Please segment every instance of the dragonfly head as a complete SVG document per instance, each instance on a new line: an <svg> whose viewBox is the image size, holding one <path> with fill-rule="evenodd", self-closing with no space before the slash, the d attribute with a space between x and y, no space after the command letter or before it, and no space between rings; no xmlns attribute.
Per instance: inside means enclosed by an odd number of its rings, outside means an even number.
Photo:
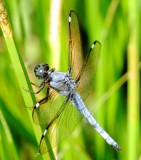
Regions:
<svg viewBox="0 0 141 160"><path fill-rule="evenodd" d="M48 74L49 66L48 64L41 64L37 65L34 69L35 76L39 79L45 79L46 78Z"/></svg>

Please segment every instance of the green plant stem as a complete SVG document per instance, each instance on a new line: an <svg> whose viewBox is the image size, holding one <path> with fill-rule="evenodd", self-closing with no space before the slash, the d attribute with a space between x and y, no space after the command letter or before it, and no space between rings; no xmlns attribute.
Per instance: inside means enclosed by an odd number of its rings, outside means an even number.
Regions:
<svg viewBox="0 0 141 160"><path fill-rule="evenodd" d="M32 106L32 104L35 104L35 98L33 94L32 95L24 91L23 88L29 88L31 91L32 89L29 78L28 76L23 62L19 51L13 36L12 32L8 18L6 9L4 5L4 2L1 0L0 3L0 24L3 34L6 43L7 49L8 47L9 54L12 64L14 70L20 87L24 101L26 106ZM37 131L40 129L35 125L34 125L31 114L31 112L28 108L27 111L34 131L36 137L38 142L39 142L39 138L41 137L41 132ZM49 141L46 142L49 149L49 154L51 159L55 159L55 157L52 150L51 146L49 143ZM41 155L40 158L42 159ZM47 158L45 157L44 157L45 159ZM42 131L42 128L41 129Z"/></svg>
<svg viewBox="0 0 141 160"><path fill-rule="evenodd" d="M139 119L139 96L139 90L140 86L139 81L139 72L138 65L139 59L138 54L139 56L138 50L139 46L138 45L139 40L138 35L138 31L139 27L138 18L139 13L137 12L138 10L137 1L131 0L128 4L129 10L128 15L129 13L129 22L128 20L129 25L129 29L130 35L129 35L128 54L128 68L129 76L128 85L127 106L128 104L127 108L128 120L127 118L128 124L128 145L127 143L128 151L128 156L127 154L128 160L138 159L137 154L138 156L140 146L138 146L139 138L139 128L140 124Z"/></svg>

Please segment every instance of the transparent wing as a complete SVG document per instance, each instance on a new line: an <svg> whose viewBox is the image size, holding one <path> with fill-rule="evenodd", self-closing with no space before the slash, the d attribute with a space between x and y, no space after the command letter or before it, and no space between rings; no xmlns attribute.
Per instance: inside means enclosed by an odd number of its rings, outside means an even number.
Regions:
<svg viewBox="0 0 141 160"><path fill-rule="evenodd" d="M91 91L92 90L93 90L95 75L97 67L100 54L101 46L100 42L96 41L95 40L92 44L88 53L83 64L83 66L81 70L77 76L77 79L80 80L78 86L77 91L83 98L85 100Z"/></svg>
<svg viewBox="0 0 141 160"><path fill-rule="evenodd" d="M40 150L38 151L42 154L44 154L49 151L48 150L46 143L46 136L48 135L50 142L53 148L54 147L60 143L70 135L74 130L81 118L82 118L80 114L74 106L72 106L71 102L68 101L68 97L62 96L52 89L51 88L46 102L44 97L44 99L39 101L38 103L41 102L39 107L33 109L33 119L34 123L39 124L45 124L46 126L47 133L44 137L44 131L41 139L39 148Z"/></svg>
<svg viewBox="0 0 141 160"><path fill-rule="evenodd" d="M45 139L48 138L45 136L48 136L49 139L52 147L54 147L58 144L60 143L65 139L73 132L79 121L82 118L80 114L74 106L68 101L66 101L60 108L59 112L57 114L51 124L47 130L47 133L40 142L39 151L42 154L44 154L49 151L48 150Z"/></svg>
<svg viewBox="0 0 141 160"><path fill-rule="evenodd" d="M80 33L79 25L77 16L75 12L74 11L70 11L69 16L69 66L73 67L72 68L72 77L77 80L80 80L79 83L77 90L79 94L84 98L82 99L86 99L92 89L94 81L94 78L97 67L98 62L100 54L101 45L100 42L97 41L93 42L87 55L85 56L87 57L83 57L82 53L82 49Z"/></svg>
<svg viewBox="0 0 141 160"><path fill-rule="evenodd" d="M33 119L34 123L39 125L40 124L49 124L50 122L56 114L58 110L59 110L61 105L66 99L66 97L60 95L55 91L52 89L50 89L50 92L48 96L47 94L47 99L43 98L45 99L39 101L38 103L40 103L39 107L38 108L34 107L32 114Z"/></svg>
<svg viewBox="0 0 141 160"><path fill-rule="evenodd" d="M76 77L79 73L82 67L83 63L82 64L83 60L82 50L81 45L82 47L81 42L80 31L79 27L78 20L77 16L75 12L71 10L69 14L69 57L68 55L69 61L69 67L72 67L72 76L75 80Z"/></svg>

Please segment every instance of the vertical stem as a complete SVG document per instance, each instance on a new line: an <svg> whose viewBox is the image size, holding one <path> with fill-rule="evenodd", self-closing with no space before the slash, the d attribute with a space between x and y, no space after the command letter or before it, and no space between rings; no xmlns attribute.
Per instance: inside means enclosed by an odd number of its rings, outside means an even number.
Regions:
<svg viewBox="0 0 141 160"><path fill-rule="evenodd" d="M0 26L2 30L2 31L6 44L12 64L14 70L23 96L24 102L25 100L25 105L27 106L30 104L28 103L33 104L33 101L35 104L35 98L33 94L31 95L26 93L23 89L24 88L29 88L30 90L32 89L31 86L28 75L27 74L23 61L15 41L10 24L8 17L7 10L4 4L4 1L2 0L0 0ZM39 127L37 127L33 124L32 115L31 117L31 112L28 110L27 110L35 135L38 141L39 137L40 137L39 132ZM46 143L49 149L49 154L50 158L54 160L55 158L55 157L52 150L51 146L47 140ZM44 159L48 156L41 158L40 156L40 159ZM42 126L41 129L43 130Z"/></svg>
<svg viewBox="0 0 141 160"><path fill-rule="evenodd" d="M50 28L49 26L50 30L49 33L50 50L52 55L51 56L52 59L51 60L52 65L56 68L59 68L60 63L59 59L60 61L60 29L61 13L62 0L57 0L59 1L53 0L52 0L51 4L50 19Z"/></svg>
<svg viewBox="0 0 141 160"><path fill-rule="evenodd" d="M128 54L128 70L129 74L128 87L128 95L127 99L128 109L128 115L127 119L128 123L128 145L127 143L128 150L127 154L128 158L128 160L139 159L137 158L137 154L139 151L139 127L139 85L139 70L137 65L139 60L139 53L138 48L139 48L138 44L139 41L137 33L138 33L139 25L138 21L137 21L139 13L137 12L138 10L137 5L137 1L131 0L130 0L128 4L129 6L128 15L129 13L129 31L130 31L129 35Z"/></svg>

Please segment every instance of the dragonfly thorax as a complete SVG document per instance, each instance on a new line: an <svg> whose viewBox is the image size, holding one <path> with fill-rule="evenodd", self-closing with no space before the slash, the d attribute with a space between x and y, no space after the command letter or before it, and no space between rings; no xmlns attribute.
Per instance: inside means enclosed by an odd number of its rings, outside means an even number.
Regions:
<svg viewBox="0 0 141 160"><path fill-rule="evenodd" d="M49 83L50 87L51 87L57 91L58 91L58 93L62 95L67 96L71 93L70 92L74 91L76 87L76 84L74 80L72 80L70 75L69 72L52 72L50 76L51 80Z"/></svg>

